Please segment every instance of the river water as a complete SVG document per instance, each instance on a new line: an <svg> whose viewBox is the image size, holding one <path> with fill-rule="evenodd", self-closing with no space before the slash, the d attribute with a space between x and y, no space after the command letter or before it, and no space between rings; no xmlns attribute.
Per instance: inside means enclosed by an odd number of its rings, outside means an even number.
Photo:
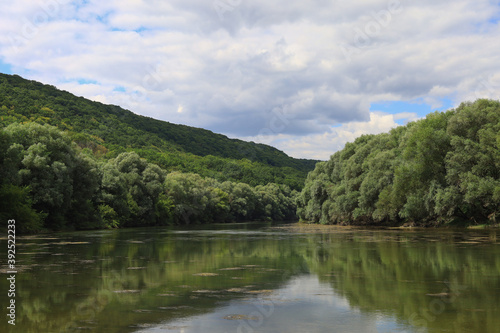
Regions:
<svg viewBox="0 0 500 333"><path fill-rule="evenodd" d="M78 232L17 238L16 326L9 325L5 309L0 325L0 332L46 333L51 332L180 332L184 333L265 332L472 332L477 333L500 332L500 242L495 231L419 230L403 230L344 228L301 228L250 223L230 225L199 226L195 229L155 228ZM0 241L0 248L4 249L0 286L2 309L8 305L7 292L9 288L6 263L7 243L5 238Z"/></svg>

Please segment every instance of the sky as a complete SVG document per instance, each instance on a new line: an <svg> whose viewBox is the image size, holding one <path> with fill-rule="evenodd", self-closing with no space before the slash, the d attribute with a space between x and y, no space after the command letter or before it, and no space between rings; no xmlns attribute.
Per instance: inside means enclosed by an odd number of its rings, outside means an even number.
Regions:
<svg viewBox="0 0 500 333"><path fill-rule="evenodd" d="M500 99L500 1L484 0L350 0L119 0L20 0L4 5L0 13L0 72L21 75L96 101L118 105L139 114L175 123L204 128L235 138L272 145L294 157L326 160L333 153L362 134L376 134L421 118L430 112L446 110L479 98Z"/></svg>

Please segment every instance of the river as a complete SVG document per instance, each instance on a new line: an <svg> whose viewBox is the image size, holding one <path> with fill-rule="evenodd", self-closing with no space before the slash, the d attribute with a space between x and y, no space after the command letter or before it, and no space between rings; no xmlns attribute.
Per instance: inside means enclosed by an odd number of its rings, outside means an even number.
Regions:
<svg viewBox="0 0 500 333"><path fill-rule="evenodd" d="M0 326L0 332L46 333L53 332L136 332L144 333L163 332L202 333L245 332L329 332L500 332L500 243L497 239L497 231L369 229L357 228L302 228L272 225L267 223L244 223L231 225L198 226L194 229L166 228L152 228L75 232L16 238L16 326L9 325L4 314ZM7 292L9 288L5 254L2 258L2 278L0 282L2 309L8 305ZM2 238L0 246L7 253L7 240Z"/></svg>

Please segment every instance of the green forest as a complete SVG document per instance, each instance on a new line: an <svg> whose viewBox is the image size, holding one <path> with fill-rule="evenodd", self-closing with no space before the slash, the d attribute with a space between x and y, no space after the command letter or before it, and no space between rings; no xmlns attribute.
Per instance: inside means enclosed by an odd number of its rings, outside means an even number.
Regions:
<svg viewBox="0 0 500 333"><path fill-rule="evenodd" d="M9 219L16 219L18 232L35 233L44 230L69 230L246 221L251 220L288 220L299 219L312 223L333 224L433 226L446 225L496 224L500 205L500 102L491 100L462 103L458 108L429 114L425 118L377 135L363 135L334 154L325 162L292 158L270 146L232 139L203 129L173 124L138 115L119 107L91 101L34 81L26 80L18 76L0 74L0 217L3 223Z"/></svg>
<svg viewBox="0 0 500 333"><path fill-rule="evenodd" d="M308 171L312 170L317 161L294 159L273 147L231 139L209 131L147 118L117 107L94 102L37 82L2 74L0 78L0 215L3 224L7 219L16 219L18 232L34 233L44 230L63 230L242 221L247 220L287 220L296 218L295 197L301 189Z"/></svg>
<svg viewBox="0 0 500 333"><path fill-rule="evenodd" d="M80 148L88 148L98 157L113 158L124 152L134 151L140 156L170 172L175 171L196 173L204 177L247 183L252 186L263 185L272 182L287 185L293 189L300 190L309 171L313 170L318 161L292 158L272 146L234 139L203 129L170 123L135 114L118 106L107 105L89 100L41 83L24 79L16 75L0 74L0 129L14 123L34 123L51 125L66 133Z"/></svg>
<svg viewBox="0 0 500 333"><path fill-rule="evenodd" d="M298 214L301 219L323 224L398 225L419 226L497 224L500 211L500 102L485 99L463 103L456 109L428 114L425 118L394 129L387 133L376 135L365 135L346 145L344 149L333 154L328 162L319 162L314 171L309 174L298 200Z"/></svg>
<svg viewBox="0 0 500 333"><path fill-rule="evenodd" d="M135 152L125 152L112 159L97 159L91 150L78 147L67 134L52 126L29 123L9 125L0 132L0 180L0 209L2 220L16 219L19 232L36 232L42 229L58 230L65 229L86 229L197 223L228 222L247 220L283 220L295 218L295 203L293 198L297 193L286 185L271 183L253 187L244 183L218 180L192 173L168 172L157 165L142 158Z"/></svg>

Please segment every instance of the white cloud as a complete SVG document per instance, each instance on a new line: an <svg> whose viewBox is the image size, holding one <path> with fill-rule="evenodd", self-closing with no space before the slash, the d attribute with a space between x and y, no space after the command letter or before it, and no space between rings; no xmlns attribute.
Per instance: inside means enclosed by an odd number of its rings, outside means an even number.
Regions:
<svg viewBox="0 0 500 333"><path fill-rule="evenodd" d="M351 138L365 126L365 131L380 131L406 115L375 116L369 112L371 103L379 101L409 101L419 99L434 108L440 108L443 98L452 99L454 104L480 97L498 98L500 83L498 4L488 0L425 1L391 0L351 1L222 1L228 5L222 10L211 1L191 0L76 1L60 0L21 1L6 6L0 14L0 57L21 75L48 83L95 100L120 105L135 112L173 122L206 128L235 137L255 137L267 132L272 143L279 137L280 147L297 156L326 156L343 145L344 139ZM287 126L276 126L276 110L281 110ZM81 78L97 83L79 85ZM355 123L359 131L345 127ZM328 148L321 142L331 142Z"/></svg>
<svg viewBox="0 0 500 333"><path fill-rule="evenodd" d="M365 134L377 134L386 132L400 125L395 121L403 119L407 122L417 120L418 116L414 113L406 112L395 114L389 114L381 112L369 112L369 121L354 121L345 123L335 127L331 127L323 133L318 134L306 135L299 137L295 137L291 135L278 134L266 136L246 137L246 140L258 142L272 145L292 156L300 158L307 158L323 160L328 160L332 153L342 149L347 142L352 142L358 137Z"/></svg>

